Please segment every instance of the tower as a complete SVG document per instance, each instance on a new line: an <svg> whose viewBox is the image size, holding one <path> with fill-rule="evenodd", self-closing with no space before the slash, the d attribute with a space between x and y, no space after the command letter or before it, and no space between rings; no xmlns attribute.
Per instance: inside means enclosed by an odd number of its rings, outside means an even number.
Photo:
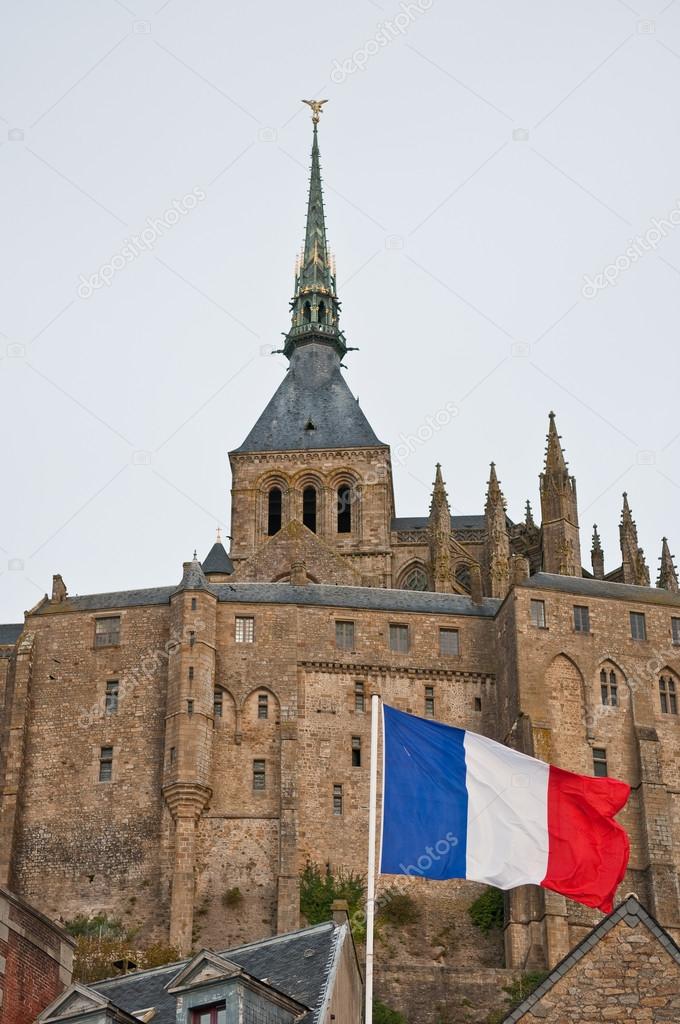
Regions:
<svg viewBox="0 0 680 1024"><path fill-rule="evenodd" d="M452 571L450 547L451 529L451 516L448 498L441 470L441 465L437 463L430 510L428 529L429 529L430 555L434 588L438 592L452 592Z"/></svg>
<svg viewBox="0 0 680 1024"><path fill-rule="evenodd" d="M544 471L540 475L540 491L542 522L542 544L543 568L545 572L578 577L582 574L576 486L575 478L569 474L555 420L555 414L551 411L549 415L549 426Z"/></svg>
<svg viewBox="0 0 680 1024"><path fill-rule="evenodd" d="M486 533L487 537L487 560L490 596L503 599L508 593L510 573L510 543L507 526L506 505L496 473L495 463L491 462L485 508Z"/></svg>
<svg viewBox="0 0 680 1024"><path fill-rule="evenodd" d="M310 578L317 581L385 586L391 583L390 524L395 512L389 447L379 440L342 375L342 359L349 350L339 323L340 311L334 265L328 249L322 186L318 129L321 102L310 101L313 113L311 167L303 251L296 265L293 296L290 301L291 321L281 353L290 361L286 376L241 446L230 454L232 489L231 555L236 579L272 580L288 578L292 561L304 561Z"/></svg>
<svg viewBox="0 0 680 1024"><path fill-rule="evenodd" d="M619 530L622 561L622 582L643 586L650 586L650 576L642 548L639 545L637 529L628 501L627 493L623 492L623 505Z"/></svg>

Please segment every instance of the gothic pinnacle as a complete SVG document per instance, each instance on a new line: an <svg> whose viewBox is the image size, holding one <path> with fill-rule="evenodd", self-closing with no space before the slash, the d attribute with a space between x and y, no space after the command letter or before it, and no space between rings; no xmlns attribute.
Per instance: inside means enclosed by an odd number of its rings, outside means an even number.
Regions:
<svg viewBox="0 0 680 1024"><path fill-rule="evenodd" d="M600 536L599 536L597 524L593 524L592 552L601 552L602 550Z"/></svg>
<svg viewBox="0 0 680 1024"><path fill-rule="evenodd" d="M668 544L667 537L662 537L662 553L660 559L660 564L659 573L657 581L657 587L676 593L680 592L677 570Z"/></svg>
<svg viewBox="0 0 680 1024"><path fill-rule="evenodd" d="M495 506L499 506L505 508L505 501L500 486L496 471L495 462L491 462L489 479L487 487L486 509Z"/></svg>
<svg viewBox="0 0 680 1024"><path fill-rule="evenodd" d="M448 497L441 469L441 463L436 463L435 481L434 479L430 511L432 511L445 505L448 510Z"/></svg>
<svg viewBox="0 0 680 1024"><path fill-rule="evenodd" d="M525 505L525 526L528 528L535 528L535 523L530 500L528 498Z"/></svg>
<svg viewBox="0 0 680 1024"><path fill-rule="evenodd" d="M561 437L557 431L555 416L554 412L550 410L549 417L549 428L547 438L547 444L545 456L545 473L567 473L567 465L561 443Z"/></svg>

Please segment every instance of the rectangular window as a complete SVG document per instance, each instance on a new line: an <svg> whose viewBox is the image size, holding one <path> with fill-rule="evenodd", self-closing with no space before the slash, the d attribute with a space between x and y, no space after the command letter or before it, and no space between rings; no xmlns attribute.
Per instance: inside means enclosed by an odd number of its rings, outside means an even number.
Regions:
<svg viewBox="0 0 680 1024"><path fill-rule="evenodd" d="M608 672L603 668L600 673L601 700L603 705L618 706L618 683L616 674L612 669Z"/></svg>
<svg viewBox="0 0 680 1024"><path fill-rule="evenodd" d="M546 621L545 602L541 600L532 599L530 603L530 616L532 625L538 628L546 628Z"/></svg>
<svg viewBox="0 0 680 1024"><path fill-rule="evenodd" d="M113 747L106 746L100 748L99 767L99 782L111 782L113 773Z"/></svg>
<svg viewBox="0 0 680 1024"><path fill-rule="evenodd" d="M193 681L194 677L194 668L193 666L189 666L188 671L188 677L189 681Z"/></svg>
<svg viewBox="0 0 680 1024"><path fill-rule="evenodd" d="M195 644L195 631L190 629L189 634L189 644L192 648Z"/></svg>
<svg viewBox="0 0 680 1024"><path fill-rule="evenodd" d="M351 741L352 759L352 767L361 767L361 737L357 736L353 736Z"/></svg>
<svg viewBox="0 0 680 1024"><path fill-rule="evenodd" d="M268 696L265 692L258 694L258 720L264 720L268 718Z"/></svg>
<svg viewBox="0 0 680 1024"><path fill-rule="evenodd" d="M197 600L194 596L191 599L191 610L194 611L197 609Z"/></svg>
<svg viewBox="0 0 680 1024"><path fill-rule="evenodd" d="M678 711L677 704L677 697L675 681L671 676L661 676L659 682L660 704L662 713L677 715Z"/></svg>
<svg viewBox="0 0 680 1024"><path fill-rule="evenodd" d="M440 654L444 656L457 656L459 653L459 632L457 629L441 628L439 632L440 644Z"/></svg>
<svg viewBox="0 0 680 1024"><path fill-rule="evenodd" d="M634 640L646 640L646 625L644 613L634 612L630 612L631 635Z"/></svg>
<svg viewBox="0 0 680 1024"><path fill-rule="evenodd" d="M169 756L169 762L171 766L174 766L176 762L176 747L170 747Z"/></svg>
<svg viewBox="0 0 680 1024"><path fill-rule="evenodd" d="M215 720L223 717L223 691L217 687L214 691L213 711Z"/></svg>
<svg viewBox="0 0 680 1024"><path fill-rule="evenodd" d="M482 701L481 697L475 697L474 699L474 703L475 711L481 712L482 708Z"/></svg>
<svg viewBox="0 0 680 1024"><path fill-rule="evenodd" d="M425 686L424 693L424 714L426 718L434 718L435 714L435 709L434 686Z"/></svg>
<svg viewBox="0 0 680 1024"><path fill-rule="evenodd" d="M354 688L354 692L355 712L363 713L365 710L365 689L363 681L355 681Z"/></svg>
<svg viewBox="0 0 680 1024"><path fill-rule="evenodd" d="M226 1005L224 1001L213 1005L190 1010L190 1018L191 1024L226 1024Z"/></svg>
<svg viewBox="0 0 680 1024"><path fill-rule="evenodd" d="M343 812L343 788L341 784L335 784L333 787L333 816L342 816Z"/></svg>
<svg viewBox="0 0 680 1024"><path fill-rule="evenodd" d="M253 760L253 790L261 791L266 789L266 765L265 760Z"/></svg>
<svg viewBox="0 0 680 1024"><path fill-rule="evenodd" d="M573 610L574 620L574 631L582 633L590 633L589 608L586 606L574 606Z"/></svg>
<svg viewBox="0 0 680 1024"><path fill-rule="evenodd" d="M593 770L595 777L607 777L608 773L606 751L604 748L593 748Z"/></svg>
<svg viewBox="0 0 680 1024"><path fill-rule="evenodd" d="M106 616L108 617L95 619L95 647L100 647L115 646L119 644L120 638L120 616Z"/></svg>
<svg viewBox="0 0 680 1024"><path fill-rule="evenodd" d="M336 647L345 650L354 650L354 621L336 621L335 626Z"/></svg>
<svg viewBox="0 0 680 1024"><path fill-rule="evenodd" d="M192 716L194 712L194 700L192 699L188 699L187 702L187 712L189 716Z"/></svg>
<svg viewBox="0 0 680 1024"><path fill-rule="evenodd" d="M114 714L118 711L119 688L119 684L118 680L110 680L106 682L105 697L105 710L107 714Z"/></svg>
<svg viewBox="0 0 680 1024"><path fill-rule="evenodd" d="M673 645L680 645L680 618L676 617L671 617L671 627L672 641Z"/></svg>
<svg viewBox="0 0 680 1024"><path fill-rule="evenodd" d="M399 624L391 624L389 627L389 646L392 651L402 653L407 653L409 649L409 631L408 626Z"/></svg>
<svg viewBox="0 0 680 1024"><path fill-rule="evenodd" d="M238 643L254 643L254 617L247 616L236 616L235 623L235 641Z"/></svg>

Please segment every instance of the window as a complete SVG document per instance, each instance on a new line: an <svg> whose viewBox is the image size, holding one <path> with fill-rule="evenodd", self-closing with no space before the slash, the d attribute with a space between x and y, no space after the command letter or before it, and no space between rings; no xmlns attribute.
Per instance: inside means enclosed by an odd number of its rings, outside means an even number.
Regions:
<svg viewBox="0 0 680 1024"><path fill-rule="evenodd" d="M364 683L361 681L356 681L354 685L354 694L355 712L363 713L365 710L365 692Z"/></svg>
<svg viewBox="0 0 680 1024"><path fill-rule="evenodd" d="M189 644L192 648L195 644L195 639L196 639L194 630L190 630L189 633Z"/></svg>
<svg viewBox="0 0 680 1024"><path fill-rule="evenodd" d="M194 677L194 668L193 666L189 666L188 671L188 677L189 681L193 681Z"/></svg>
<svg viewBox="0 0 680 1024"><path fill-rule="evenodd" d="M104 618L99 618L95 619L95 647L105 647L118 645L120 640L120 616L111 616Z"/></svg>
<svg viewBox="0 0 680 1024"><path fill-rule="evenodd" d="M606 749L602 748L593 748L593 770L595 777L607 777L608 773L607 762Z"/></svg>
<svg viewBox="0 0 680 1024"><path fill-rule="evenodd" d="M337 784L333 786L333 816L342 816L343 812L343 788L341 784Z"/></svg>
<svg viewBox="0 0 680 1024"><path fill-rule="evenodd" d="M235 641L238 643L254 643L254 617L235 616Z"/></svg>
<svg viewBox="0 0 680 1024"><path fill-rule="evenodd" d="M608 671L603 668L600 673L601 700L603 705L618 706L618 683L616 673L612 670Z"/></svg>
<svg viewBox="0 0 680 1024"><path fill-rule="evenodd" d="M194 700L192 699L188 699L187 702L187 712L189 716L192 716L194 712Z"/></svg>
<svg viewBox="0 0 680 1024"><path fill-rule="evenodd" d="M644 613L630 612L631 637L635 640L646 640L646 625Z"/></svg>
<svg viewBox="0 0 680 1024"><path fill-rule="evenodd" d="M427 591L429 588L429 580L426 572L423 568L416 566L407 573L402 581L401 588L406 590L419 591Z"/></svg>
<svg viewBox="0 0 680 1024"><path fill-rule="evenodd" d="M220 688L215 688L214 693L213 709L214 719L223 718L223 692Z"/></svg>
<svg viewBox="0 0 680 1024"><path fill-rule="evenodd" d="M676 617L671 617L671 627L672 641L673 645L680 645L680 618Z"/></svg>
<svg viewBox="0 0 680 1024"><path fill-rule="evenodd" d="M226 1005L224 1001L213 1005L190 1010L191 1014L190 1020L191 1024L226 1024Z"/></svg>
<svg viewBox="0 0 680 1024"><path fill-rule="evenodd" d="M349 485L344 484L339 487L337 493L337 533L350 533L352 528L352 491Z"/></svg>
<svg viewBox="0 0 680 1024"><path fill-rule="evenodd" d="M677 715L677 697L675 681L671 676L661 676L659 680L660 704L662 713Z"/></svg>
<svg viewBox="0 0 680 1024"><path fill-rule="evenodd" d="M586 633L590 633L589 608L586 606L574 606L573 610L574 620L574 628L575 632Z"/></svg>
<svg viewBox="0 0 680 1024"><path fill-rule="evenodd" d="M546 628L546 621L545 602L541 600L532 599L530 603L530 616L532 625L538 628Z"/></svg>
<svg viewBox="0 0 680 1024"><path fill-rule="evenodd" d="M391 624L389 627L389 645L391 650L400 653L406 653L409 649L409 635L408 626L399 624Z"/></svg>
<svg viewBox="0 0 680 1024"><path fill-rule="evenodd" d="M311 486L305 488L303 492L303 523L311 532L316 532L317 526L317 493L315 487Z"/></svg>
<svg viewBox="0 0 680 1024"><path fill-rule="evenodd" d="M446 656L455 656L459 654L459 633L458 629L441 628L439 632L440 646L440 654Z"/></svg>
<svg viewBox="0 0 680 1024"><path fill-rule="evenodd" d="M110 680L106 682L105 697L105 710L107 714L114 714L118 711L119 688L119 684L118 680Z"/></svg>
<svg viewBox="0 0 680 1024"><path fill-rule="evenodd" d="M282 523L282 490L278 487L272 487L268 494L268 506L267 535L272 536L280 531Z"/></svg>
<svg viewBox="0 0 680 1024"><path fill-rule="evenodd" d="M260 693L258 696L258 711L257 716L259 720L266 720L268 717L268 693Z"/></svg>
<svg viewBox="0 0 680 1024"><path fill-rule="evenodd" d="M434 718L435 714L434 686L425 686L424 695L424 713L426 718Z"/></svg>
<svg viewBox="0 0 680 1024"><path fill-rule="evenodd" d="M112 781L113 769L113 747L107 746L100 748L99 767L99 782L108 782Z"/></svg>
<svg viewBox="0 0 680 1024"><path fill-rule="evenodd" d="M482 701L481 697L475 697L474 700L474 707L475 711L480 712L481 712L482 708Z"/></svg>
<svg viewBox="0 0 680 1024"><path fill-rule="evenodd" d="M354 621L336 621L335 625L336 643L337 648L345 650L354 650Z"/></svg>
<svg viewBox="0 0 680 1024"><path fill-rule="evenodd" d="M463 564L456 567L455 576L457 583L469 592L471 588L471 578L469 566Z"/></svg>
<svg viewBox="0 0 680 1024"><path fill-rule="evenodd" d="M266 789L266 764L264 760L253 760L253 790L261 791Z"/></svg>
<svg viewBox="0 0 680 1024"><path fill-rule="evenodd" d="M197 600L194 596L191 599L191 610L194 611L197 609Z"/></svg>
<svg viewBox="0 0 680 1024"><path fill-rule="evenodd" d="M169 762L171 766L174 766L176 762L176 746L171 746L169 753Z"/></svg>
<svg viewBox="0 0 680 1024"><path fill-rule="evenodd" d="M361 767L361 737L357 736L353 736L351 741L352 761L352 767Z"/></svg>

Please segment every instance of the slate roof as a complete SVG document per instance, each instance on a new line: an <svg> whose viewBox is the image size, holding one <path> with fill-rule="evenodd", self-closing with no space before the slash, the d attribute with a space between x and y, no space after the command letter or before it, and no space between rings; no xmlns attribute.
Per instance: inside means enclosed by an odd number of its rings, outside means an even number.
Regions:
<svg viewBox="0 0 680 1024"><path fill-rule="evenodd" d="M451 515L451 526L453 530L468 529L484 529L486 525L485 515ZM391 519L391 530L396 531L402 531L422 529L427 528L429 521L429 517L399 517Z"/></svg>
<svg viewBox="0 0 680 1024"><path fill-rule="evenodd" d="M646 910L635 896L631 895L598 924L581 942L576 945L566 957L562 959L541 984L521 1003L504 1018L502 1024L515 1024L579 961L614 927L622 920L631 927L635 927L642 923L648 928L675 961L680 965L680 949L671 937Z"/></svg>
<svg viewBox="0 0 680 1024"><path fill-rule="evenodd" d="M226 551L222 543L218 541L212 547L202 564L203 572L206 574L214 573L229 574L233 573L234 569L233 564Z"/></svg>
<svg viewBox="0 0 680 1024"><path fill-rule="evenodd" d="M522 581L521 585L526 587L564 592L578 596L598 598L608 598L625 601L629 603L639 603L680 606L680 595L660 588L640 586L590 578L572 577L540 572Z"/></svg>
<svg viewBox="0 0 680 1024"><path fill-rule="evenodd" d="M323 1003L335 953L348 927L329 922L233 949L220 951L219 955L224 956L245 969L248 973L313 1009L301 1019L301 1024L316 1024L318 1015L316 1011ZM93 984L88 987L110 999L115 1005L130 1013L152 1007L156 1008L155 1024L176 1024L176 998L165 991L167 985L192 958L188 958L177 963Z"/></svg>
<svg viewBox="0 0 680 1024"><path fill-rule="evenodd" d="M497 599L487 598L480 604L474 604L470 598L464 595L376 588L309 584L304 586L297 586L287 583L258 583L237 582L233 583L208 584L207 589L218 596L218 601L228 603L285 604L304 606L323 606L373 610L455 614L488 617L493 617L501 602ZM47 605L36 614L52 614L56 612L105 610L145 605L166 605L178 588L165 587L68 598L55 606Z"/></svg>
<svg viewBox="0 0 680 1024"><path fill-rule="evenodd" d="M16 642L23 629L23 623L17 624L0 624L0 645L14 645Z"/></svg>
<svg viewBox="0 0 680 1024"><path fill-rule="evenodd" d="M329 346L312 343L299 348L293 353L288 371L276 392L236 453L328 449L385 446L377 437L342 375L338 356ZM315 429L305 429L311 421Z"/></svg>
<svg viewBox="0 0 680 1024"><path fill-rule="evenodd" d="M192 562L185 563L182 580L175 591L176 593L188 590L199 590L211 592L213 587L208 583L201 565L195 557Z"/></svg>

